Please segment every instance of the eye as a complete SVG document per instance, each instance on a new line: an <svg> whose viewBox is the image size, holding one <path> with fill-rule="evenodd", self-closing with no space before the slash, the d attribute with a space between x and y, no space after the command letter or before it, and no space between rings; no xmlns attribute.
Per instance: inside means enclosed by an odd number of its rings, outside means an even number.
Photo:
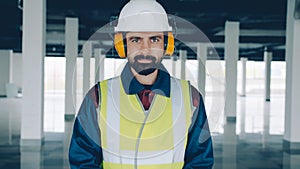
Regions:
<svg viewBox="0 0 300 169"><path fill-rule="evenodd" d="M131 37L130 42L137 43L141 40L138 38L132 38Z"/></svg>
<svg viewBox="0 0 300 169"><path fill-rule="evenodd" d="M160 38L158 37L152 37L151 40L151 42L156 43L156 42L160 42Z"/></svg>

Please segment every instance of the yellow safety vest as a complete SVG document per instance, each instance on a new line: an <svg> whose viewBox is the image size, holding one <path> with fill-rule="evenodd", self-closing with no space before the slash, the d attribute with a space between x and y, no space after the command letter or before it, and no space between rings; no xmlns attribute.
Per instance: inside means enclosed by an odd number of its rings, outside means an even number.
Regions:
<svg viewBox="0 0 300 169"><path fill-rule="evenodd" d="M120 77L116 77L100 83L100 94L101 99L99 121L99 125L101 133L101 144L103 156L103 169L182 169L184 162L184 156L187 140L188 129L191 123L192 109L190 90L190 86L187 81L171 78L171 98L156 94L148 111L145 111L141 102L136 94L128 95L125 92Z"/></svg>

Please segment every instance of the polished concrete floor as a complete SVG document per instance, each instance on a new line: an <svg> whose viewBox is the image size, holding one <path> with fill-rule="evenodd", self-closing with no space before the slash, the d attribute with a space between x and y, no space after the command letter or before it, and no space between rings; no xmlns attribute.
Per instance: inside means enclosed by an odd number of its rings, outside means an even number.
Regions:
<svg viewBox="0 0 300 169"><path fill-rule="evenodd" d="M245 97L238 97L237 108L237 118L236 122L227 122L219 119L220 126L212 126L212 131L214 147L215 162L214 169L300 169L300 154L296 153L292 154L284 151L282 147L282 141L284 129L284 98L281 92L272 95L271 102L265 102L263 96L254 93ZM22 149L19 145L19 136L15 135L11 136L9 142L1 142L0 149L0 168L15 169L54 169L69 168L67 157L68 144L70 133L72 126L72 122L64 122L65 133L45 133L45 141L40 151L31 149ZM2 137L0 139L6 139Z"/></svg>

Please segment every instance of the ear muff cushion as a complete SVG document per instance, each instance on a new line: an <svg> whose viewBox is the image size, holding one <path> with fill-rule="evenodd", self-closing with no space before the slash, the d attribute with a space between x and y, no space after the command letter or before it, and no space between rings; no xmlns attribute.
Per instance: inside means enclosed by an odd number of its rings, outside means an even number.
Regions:
<svg viewBox="0 0 300 169"><path fill-rule="evenodd" d="M168 32L166 40L166 42L165 55L171 56L173 55L175 46L173 33L172 32Z"/></svg>
<svg viewBox="0 0 300 169"><path fill-rule="evenodd" d="M124 43L123 34L121 33L116 33L114 36L114 44L115 48L118 53L118 54L121 58L125 58L126 56L125 47Z"/></svg>

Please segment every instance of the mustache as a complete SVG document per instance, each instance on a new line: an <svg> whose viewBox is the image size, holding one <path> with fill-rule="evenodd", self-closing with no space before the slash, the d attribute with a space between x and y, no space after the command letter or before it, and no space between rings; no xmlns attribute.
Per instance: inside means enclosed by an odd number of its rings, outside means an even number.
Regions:
<svg viewBox="0 0 300 169"><path fill-rule="evenodd" d="M154 56L150 55L145 55L147 56L143 55L138 55L134 57L135 62L136 61L142 59L152 60L154 63L156 60L156 58Z"/></svg>

